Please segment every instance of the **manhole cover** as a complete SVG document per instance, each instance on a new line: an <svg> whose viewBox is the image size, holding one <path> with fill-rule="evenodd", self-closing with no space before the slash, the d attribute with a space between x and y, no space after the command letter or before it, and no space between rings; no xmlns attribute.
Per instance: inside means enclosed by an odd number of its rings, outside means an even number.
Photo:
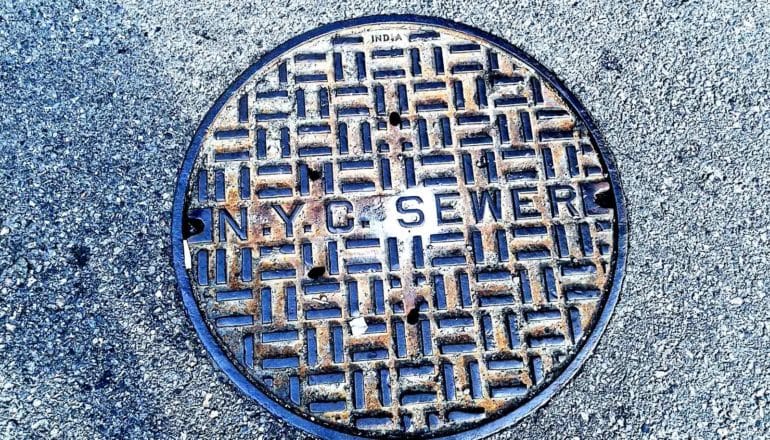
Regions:
<svg viewBox="0 0 770 440"><path fill-rule="evenodd" d="M187 310L208 351L241 390L292 423L323 437L484 435L514 423L547 399L574 374L597 341L616 301L624 258L625 224L618 178L585 110L546 70L510 44L471 28L439 19L386 15L328 25L287 42L245 71L213 106L195 136L181 172L174 208L173 245L177 272Z"/></svg>

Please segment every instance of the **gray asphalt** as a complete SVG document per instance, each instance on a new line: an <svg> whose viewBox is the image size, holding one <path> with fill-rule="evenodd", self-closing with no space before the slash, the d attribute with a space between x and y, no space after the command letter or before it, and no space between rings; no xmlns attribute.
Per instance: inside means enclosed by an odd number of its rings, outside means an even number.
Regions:
<svg viewBox="0 0 770 440"><path fill-rule="evenodd" d="M770 231L770 2L629 1L515 2L372 1L317 4L308 1L275 3L162 1L111 3L83 0L75 2L1 2L0 10L0 437L11 438L295 438L303 436L243 398L209 360L185 315L177 293L170 259L169 218L177 168L199 120L232 79L267 51L296 34L338 19L383 12L420 13L458 20L506 38L555 72L591 112L616 157L629 208L630 252L623 292L608 330L578 376L545 406L494 439L605 438L770 438L770 330L768 238Z"/></svg>

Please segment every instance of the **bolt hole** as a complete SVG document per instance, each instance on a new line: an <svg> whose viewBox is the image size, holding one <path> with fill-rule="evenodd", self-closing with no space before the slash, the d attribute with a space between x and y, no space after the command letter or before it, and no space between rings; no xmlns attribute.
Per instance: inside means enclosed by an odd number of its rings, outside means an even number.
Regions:
<svg viewBox="0 0 770 440"><path fill-rule="evenodd" d="M419 311L418 307L415 307L408 312L406 319L408 324L413 325L417 324L419 320Z"/></svg>
<svg viewBox="0 0 770 440"><path fill-rule="evenodd" d="M594 198L596 204L602 208L607 209L611 209L613 205L613 193L609 190L605 190L600 192L595 193Z"/></svg>
<svg viewBox="0 0 770 440"><path fill-rule="evenodd" d="M308 174L308 176L310 180L315 181L321 178L322 176L321 172L315 169L309 169Z"/></svg>
<svg viewBox="0 0 770 440"><path fill-rule="evenodd" d="M307 274L310 279L316 280L320 278L324 275L325 271L325 267L321 266L317 266L310 269Z"/></svg>
<svg viewBox="0 0 770 440"><path fill-rule="evenodd" d="M192 236L194 236L202 232L204 228L204 224L202 220L197 218L189 218L188 216L185 220L183 231L183 238L186 239Z"/></svg>
<svg viewBox="0 0 770 440"><path fill-rule="evenodd" d="M394 126L397 126L401 124L401 118L398 112L391 112L389 116L389 123Z"/></svg>

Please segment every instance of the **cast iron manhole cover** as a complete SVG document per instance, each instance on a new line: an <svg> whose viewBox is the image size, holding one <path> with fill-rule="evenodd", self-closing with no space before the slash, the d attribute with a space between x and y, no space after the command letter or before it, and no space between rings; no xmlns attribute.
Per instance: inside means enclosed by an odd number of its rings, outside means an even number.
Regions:
<svg viewBox="0 0 770 440"><path fill-rule="evenodd" d="M243 73L214 104L196 133L181 172L174 207L174 259L185 305L198 333L216 362L242 391L293 424L323 437L376 436L481 436L511 425L545 401L574 374L596 343L616 302L624 260L625 223L618 177L587 113L554 76L519 50L493 36L454 22L410 16L386 16L358 19L322 27L281 45Z"/></svg>

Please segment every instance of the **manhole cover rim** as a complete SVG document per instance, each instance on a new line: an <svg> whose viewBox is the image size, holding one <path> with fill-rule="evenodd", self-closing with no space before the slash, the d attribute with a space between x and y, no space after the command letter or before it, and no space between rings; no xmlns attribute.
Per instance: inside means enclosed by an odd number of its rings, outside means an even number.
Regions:
<svg viewBox="0 0 770 440"><path fill-rule="evenodd" d="M360 439L373 437L349 434L310 420L292 411L262 391L244 375L223 350L208 327L196 301L185 263L183 243L183 219L186 195L194 165L204 140L208 128L224 105L252 75L286 52L313 38L348 27L387 23L399 23L429 25L466 33L486 41L522 60L535 72L545 78L581 119L600 153L600 157L606 168L615 203L616 227L612 282L605 301L590 335L568 364L551 383L520 406L506 414L475 427L435 438L444 440L482 438L514 425L538 408L544 405L567 383L572 380L596 347L610 320L621 290L627 256L628 232L627 212L620 178L613 156L588 112L582 104L562 83L554 74L525 52L501 38L471 26L451 20L429 16L392 14L366 16L329 23L296 36L279 45L262 56L239 75L217 99L202 119L187 149L183 163L179 170L172 208L171 234L172 262L185 310L198 336L217 367L221 369L242 393L255 400L272 414L298 428L323 438Z"/></svg>

